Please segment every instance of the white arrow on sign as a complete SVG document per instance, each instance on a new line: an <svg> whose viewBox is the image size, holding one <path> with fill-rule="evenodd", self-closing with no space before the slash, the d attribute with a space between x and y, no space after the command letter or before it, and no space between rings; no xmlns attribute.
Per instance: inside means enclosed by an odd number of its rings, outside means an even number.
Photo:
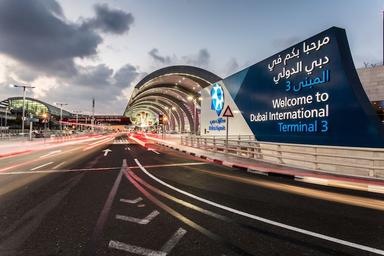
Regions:
<svg viewBox="0 0 384 256"><path fill-rule="evenodd" d="M103 149L104 155L105 156L107 156L109 152L113 151L109 149L105 149L104 151Z"/></svg>

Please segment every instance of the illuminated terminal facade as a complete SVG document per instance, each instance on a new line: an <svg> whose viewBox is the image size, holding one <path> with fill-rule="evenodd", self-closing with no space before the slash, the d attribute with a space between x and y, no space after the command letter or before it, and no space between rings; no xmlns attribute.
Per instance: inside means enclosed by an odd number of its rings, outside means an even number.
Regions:
<svg viewBox="0 0 384 256"><path fill-rule="evenodd" d="M196 134L199 130L200 108L201 102L200 94L202 89L222 79L220 77L206 70L197 67L189 66L172 66L160 69L144 77L136 86L125 110L124 115L131 118L132 122L139 127L159 127L159 116L164 116L164 126L165 130L179 133L189 133Z"/></svg>
<svg viewBox="0 0 384 256"><path fill-rule="evenodd" d="M55 128L59 127L60 115L61 110L57 107L37 99L26 97L25 100L25 114L26 118L33 118L35 127L44 127L45 125L51 128ZM23 97L11 97L0 102L0 113L2 121L2 126L6 126L12 128L19 128L21 125L23 106ZM62 117L65 118L73 117L75 115L63 109L62 112ZM7 119L7 122L4 121Z"/></svg>
<svg viewBox="0 0 384 256"><path fill-rule="evenodd" d="M124 115L131 118L134 125L147 127L150 126L157 126L160 114L166 117L164 124L167 130L175 131L179 133L187 133L198 134L200 129L201 101L200 103L201 90L211 84L222 79L211 72L196 67L188 66L172 66L160 69L148 75L137 84L126 108ZM356 69L360 80L371 103L381 121L384 122L384 66L378 66L374 67Z"/></svg>

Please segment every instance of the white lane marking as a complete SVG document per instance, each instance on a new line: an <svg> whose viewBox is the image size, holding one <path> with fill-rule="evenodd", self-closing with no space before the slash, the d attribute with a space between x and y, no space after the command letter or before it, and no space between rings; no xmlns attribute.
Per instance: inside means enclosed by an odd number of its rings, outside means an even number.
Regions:
<svg viewBox="0 0 384 256"><path fill-rule="evenodd" d="M151 178L161 184L169 188L187 196L197 200L216 207L239 215L259 221L275 226L303 234L332 242L370 252L375 253L380 255L384 255L384 250L379 249L347 241L329 236L307 230L299 228L278 222L261 217L245 212L225 206L203 198L197 196L177 188L159 179L148 172L141 164L136 158L135 161L136 163L143 172Z"/></svg>
<svg viewBox="0 0 384 256"><path fill-rule="evenodd" d="M62 162L57 165L52 168L55 169L56 169L61 166L65 163L67 162L65 161Z"/></svg>
<svg viewBox="0 0 384 256"><path fill-rule="evenodd" d="M102 167L100 168L90 168L74 169L54 170L44 170L31 172L29 171L22 171L4 172L0 172L0 175L13 175L28 174L49 173L74 172L95 171L119 170L122 168L120 167ZM183 163L169 164L149 165L143 166L146 168L153 168L170 167L187 166L202 165L206 165L210 163L202 162L191 162L189 163ZM130 166L127 168L134 169L140 168L136 165L134 166Z"/></svg>
<svg viewBox="0 0 384 256"><path fill-rule="evenodd" d="M111 208L113 202L117 192L119 185L120 185L123 173L127 168L127 163L125 158L123 162L121 169L113 185L106 201L100 214L95 227L91 240L91 244L93 245L99 238L100 237Z"/></svg>
<svg viewBox="0 0 384 256"><path fill-rule="evenodd" d="M143 225L145 225L151 222L154 218L160 214L157 210L155 210L143 219L141 219L133 217L121 215L117 214L115 217L120 220L136 223Z"/></svg>
<svg viewBox="0 0 384 256"><path fill-rule="evenodd" d="M53 162L49 162L44 164L43 164L39 166L35 167L29 170L33 171L41 168L49 165L55 163Z"/></svg>
<svg viewBox="0 0 384 256"><path fill-rule="evenodd" d="M120 203L121 202L132 204L135 204L143 200L141 197L139 197L133 200L124 199L120 199Z"/></svg>
<svg viewBox="0 0 384 256"><path fill-rule="evenodd" d="M44 158L48 156L50 156L57 153L59 153L63 150L54 150L56 151L52 151L47 154L44 155L39 157L40 158Z"/></svg>
<svg viewBox="0 0 384 256"><path fill-rule="evenodd" d="M165 256L168 254L166 253L161 251L157 251L132 245L127 244L117 241L111 240L109 243L109 247L112 248L125 251L131 253L147 256Z"/></svg>
<svg viewBox="0 0 384 256"><path fill-rule="evenodd" d="M187 231L182 228L179 228L171 238L165 243L161 249L161 251L162 251L168 254L168 253L172 252L171 251L181 239L187 232Z"/></svg>
<svg viewBox="0 0 384 256"><path fill-rule="evenodd" d="M159 152L153 149L148 149L148 151L151 151L157 154L161 154Z"/></svg>
<svg viewBox="0 0 384 256"><path fill-rule="evenodd" d="M112 150L108 149L104 149L106 150L101 150L104 152L104 156L107 156L109 152L112 152Z"/></svg>

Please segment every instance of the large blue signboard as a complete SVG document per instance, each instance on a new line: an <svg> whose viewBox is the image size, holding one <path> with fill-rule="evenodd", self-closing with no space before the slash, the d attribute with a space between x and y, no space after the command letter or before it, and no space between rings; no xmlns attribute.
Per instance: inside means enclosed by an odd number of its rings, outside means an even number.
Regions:
<svg viewBox="0 0 384 256"><path fill-rule="evenodd" d="M258 140L275 142L343 146L366 147L384 147L384 133L383 126L379 121L363 89L354 67L346 36L345 30L333 27L227 78L222 81L250 128Z"/></svg>

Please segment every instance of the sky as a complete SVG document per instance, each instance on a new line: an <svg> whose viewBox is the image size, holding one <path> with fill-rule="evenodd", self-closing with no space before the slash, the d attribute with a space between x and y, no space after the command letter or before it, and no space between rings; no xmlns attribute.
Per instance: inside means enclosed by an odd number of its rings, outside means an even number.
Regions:
<svg viewBox="0 0 384 256"><path fill-rule="evenodd" d="M337 26L346 29L353 58L357 68L382 62L383 27L382 12L384 8L384 0L290 0L237 0L110 0L106 1L86 0L0 0L0 100L15 96L22 96L22 91L18 88L11 88L9 84L25 84L35 86L27 95L53 104L57 102L68 103L67 110L87 113L91 111L92 98L96 98L96 114L122 114L128 102L134 86L146 75L162 67L181 64L197 66L208 70L224 78L244 68L260 61L292 45L333 26Z"/></svg>

